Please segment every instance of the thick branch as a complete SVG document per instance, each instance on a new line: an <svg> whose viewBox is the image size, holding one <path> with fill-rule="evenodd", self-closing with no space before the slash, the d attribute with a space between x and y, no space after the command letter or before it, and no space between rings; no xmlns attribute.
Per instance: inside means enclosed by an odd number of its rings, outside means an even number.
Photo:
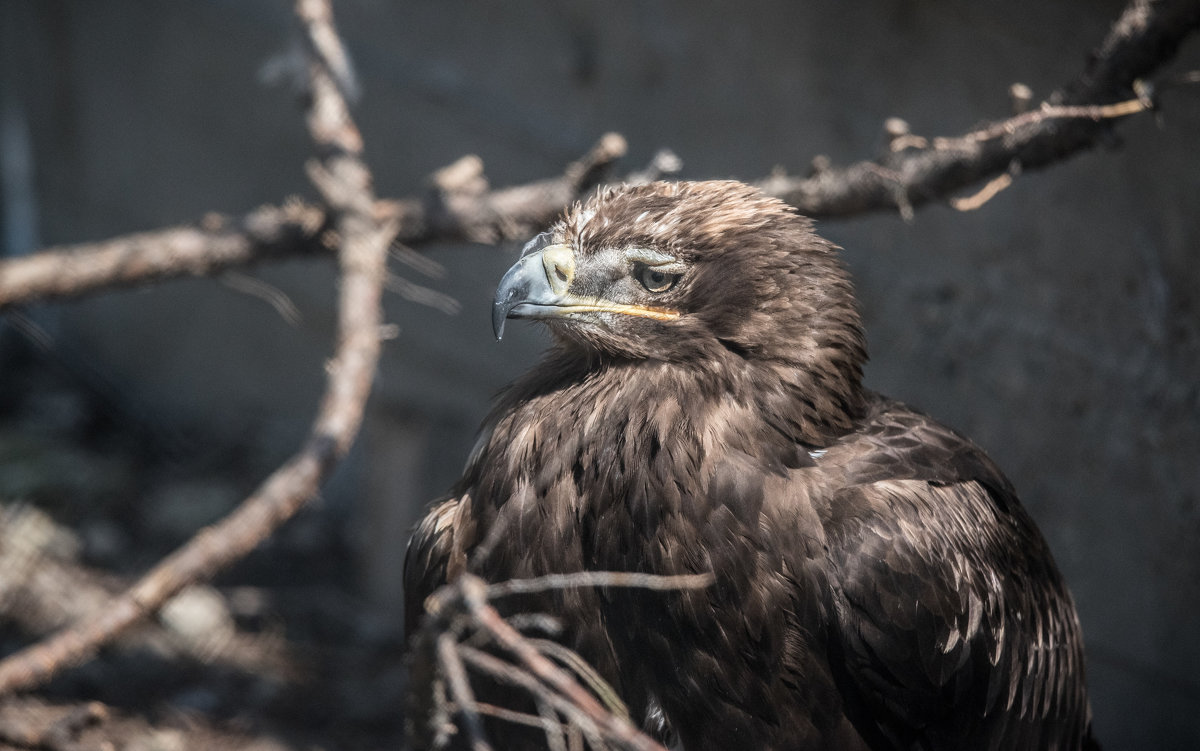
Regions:
<svg viewBox="0 0 1200 751"><path fill-rule="evenodd" d="M807 215L817 217L844 216L884 209L898 209L905 213L924 203L945 198L962 189L1007 173L1045 167L1094 146L1108 129L1110 117L1094 105L1138 98L1133 85L1172 58L1182 41L1200 25L1200 4L1193 0L1135 0L1125 10L1080 75L1049 98L1050 113L1059 105L1090 105L1079 110L1063 108L1045 117L1030 112L955 138L935 139L923 147L892 152L878 161L862 162L843 168L823 170L808 178L777 176L758 183L767 192L780 197Z"/></svg>
<svg viewBox="0 0 1200 751"><path fill-rule="evenodd" d="M100 289L117 288L188 275L202 276L258 262L330 251L318 241L327 218L323 209L294 200L280 207L265 206L237 220L211 215L195 226L174 227L116 238L108 241L47 249L31 256L0 261L0 310L34 300L49 300L77 297Z"/></svg>
<svg viewBox="0 0 1200 751"><path fill-rule="evenodd" d="M31 302L78 297L98 290L143 284L181 276L201 276L265 261L330 253L327 232L332 220L323 207L294 200L281 207L263 207L238 220L213 215L195 226L176 227L125 236L102 242L47 249L31 256L0 261L0 311ZM561 176L497 190L469 191L436 187L423 197L376 201L371 210L376 221L396 225L396 241L411 247L435 241L463 240L489 243L526 238L545 225L588 188L596 184L606 169L626 152L624 138L612 132L603 136L584 157L568 166Z"/></svg>
<svg viewBox="0 0 1200 751"><path fill-rule="evenodd" d="M338 255L341 268L338 345L328 369L327 388L310 436L303 448L225 519L201 532L95 615L0 662L0 694L40 684L62 668L87 658L98 648L156 610L183 587L212 575L217 569L245 555L314 496L322 480L348 449L357 432L378 359L382 288L387 250L392 235L374 217L369 173L360 158L361 145L341 95L329 72L329 63L311 46L309 71L313 93L309 111L309 128L323 157L316 172L341 242ZM332 24L327 0L297 0L297 11L310 33Z"/></svg>

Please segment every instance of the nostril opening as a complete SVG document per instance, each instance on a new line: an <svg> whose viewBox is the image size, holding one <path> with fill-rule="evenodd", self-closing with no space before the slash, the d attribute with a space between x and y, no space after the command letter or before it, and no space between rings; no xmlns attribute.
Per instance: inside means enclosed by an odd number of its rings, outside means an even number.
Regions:
<svg viewBox="0 0 1200 751"><path fill-rule="evenodd" d="M568 276L562 268L562 267L555 265L555 273L559 280L565 283L568 281Z"/></svg>

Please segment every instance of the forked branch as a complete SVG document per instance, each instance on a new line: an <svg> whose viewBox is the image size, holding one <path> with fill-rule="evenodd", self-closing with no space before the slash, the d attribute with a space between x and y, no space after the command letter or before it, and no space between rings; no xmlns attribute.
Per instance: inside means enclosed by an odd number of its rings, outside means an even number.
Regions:
<svg viewBox="0 0 1200 751"><path fill-rule="evenodd" d="M439 706L444 686L472 746L479 751L490 748L480 717L485 714L510 722L542 728L552 749L564 734L577 730L594 749L618 748L630 751L665 751L659 743L634 726L615 692L589 669L570 671L579 658L555 642L528 638L500 615L491 601L511 595L581 587L629 587L665 591L708 587L714 580L711 574L663 576L618 572L581 572L490 584L468 573L434 593L426 602L426 617L415 641L410 689L409 734L418 747L435 746L452 709ZM467 668L494 681L521 689L521 694L549 710L537 716L506 707L479 704L471 691ZM480 643L494 647L493 652L480 649ZM578 676L584 677L588 687L579 682Z"/></svg>
<svg viewBox="0 0 1200 751"><path fill-rule="evenodd" d="M370 173L361 158L361 142L326 60L310 45L308 62L312 97L308 114L309 126L321 158L311 166L339 239L340 281L338 343L328 369L327 387L309 438L302 448L225 519L201 532L121 594L100 613L0 661L0 694L40 684L65 666L78 663L137 622L157 611L168 599L189 584L209 577L218 569L244 556L311 499L335 463L347 452L357 432L372 383L380 348L381 300L386 258L395 226L374 216ZM297 0L297 12L307 29L332 26L328 0Z"/></svg>

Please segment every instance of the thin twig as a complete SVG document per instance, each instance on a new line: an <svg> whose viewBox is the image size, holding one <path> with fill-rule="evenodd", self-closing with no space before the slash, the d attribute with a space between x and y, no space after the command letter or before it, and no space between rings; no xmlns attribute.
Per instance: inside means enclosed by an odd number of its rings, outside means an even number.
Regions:
<svg viewBox="0 0 1200 751"><path fill-rule="evenodd" d="M1015 134L1021 128L1057 119L1067 120L1074 119L1089 120L1093 122L1122 118L1152 108L1152 102L1137 98L1107 105L1081 105L1077 106L1055 105L1045 102L1038 108L953 138L936 138L926 143L939 150L953 150L963 144L979 143Z"/></svg>
<svg viewBox="0 0 1200 751"><path fill-rule="evenodd" d="M546 728L546 722L543 717L510 709L489 703L475 701L475 707L479 714L494 717L511 723L540 728Z"/></svg>
<svg viewBox="0 0 1200 751"><path fill-rule="evenodd" d="M539 698L536 702L539 715L541 720L549 751L567 751L563 725L554 711L547 701Z"/></svg>
<svg viewBox="0 0 1200 751"><path fill-rule="evenodd" d="M544 613L516 613L507 615L506 618L513 627L521 631L539 631L551 636L556 636L562 633L563 627L561 620Z"/></svg>
<svg viewBox="0 0 1200 751"><path fill-rule="evenodd" d="M226 271L219 278L222 283L234 290L260 299L272 307L278 315L290 325L297 326L302 322L302 315L296 305L287 294L275 286L253 276L237 271Z"/></svg>
<svg viewBox="0 0 1200 751"><path fill-rule="evenodd" d="M457 315L461 310L461 305L454 297L413 282L401 276L389 272L385 279L385 285L388 290L400 295L403 299L432 308L446 315Z"/></svg>
<svg viewBox="0 0 1200 751"><path fill-rule="evenodd" d="M607 682L603 680L598 671L588 663L577 653L563 645L550 640L525 637L528 643L540 652L556 660L583 682L590 691L600 697L607 710L624 719L629 720L631 715L626 704Z"/></svg>
<svg viewBox="0 0 1200 751"><path fill-rule="evenodd" d="M441 633L437 640L437 646L439 665L446 680L448 688L470 739L472 748L476 751L491 751L491 746L486 739L475 700L468 681L465 669L457 652L454 638L451 633Z"/></svg>
<svg viewBox="0 0 1200 751"><path fill-rule="evenodd" d="M981 189L972 195L951 199L950 204L954 209L963 212L977 210L1013 183L1013 177L1011 173L1003 173L990 181Z"/></svg>
<svg viewBox="0 0 1200 751"><path fill-rule="evenodd" d="M429 727L430 690L447 681L453 687L458 678L442 669L432 676L429 671L430 656L436 653L435 661L454 670L455 661L442 656L452 642L459 659L492 678L525 688L535 702L547 704L569 720L569 727L581 732L594 749L614 745L639 751L661 751L661 746L631 723L628 709L603 678L576 653L558 643L524 637L490 605L488 598L580 587L633 587L662 591L700 588L712 584L712 574L667 576L625 572L579 572L489 585L474 575L465 574L433 594L426 601L427 618L414 643L413 671L423 678L414 686L409 709L413 731L427 740ZM516 663L507 662L472 645L486 640L514 656ZM577 735L550 738L551 729L546 726L548 744L576 748ZM457 706L479 710L473 699L454 697ZM530 724L531 716L521 713L523 724ZM528 613L514 620L529 622ZM582 686L572 674L581 678L589 688ZM544 719L548 710L540 708ZM467 640L454 642L463 635Z"/></svg>
<svg viewBox="0 0 1200 751"><path fill-rule="evenodd" d="M425 276L434 279L441 279L446 276L446 268L440 263L431 259L427 256L421 254L406 245L397 242L392 244L389 250L390 255L401 263L411 268Z"/></svg>
<svg viewBox="0 0 1200 751"><path fill-rule="evenodd" d="M567 717L572 725L578 727L589 739L590 744L597 748L604 747L601 725L594 716L560 694L546 691L545 687L534 674L476 648L461 644L456 648L464 662L495 679L521 688L533 695L541 697L557 711ZM644 735L645 743L636 747L620 744L625 748L636 748L640 751L666 751L661 746Z"/></svg>
<svg viewBox="0 0 1200 751"><path fill-rule="evenodd" d="M705 588L714 583L714 576L710 573L679 575L658 575L635 572L582 571L564 574L554 574L523 579L516 579L494 584L488 584L486 594L489 599L511 595L537 593L552 590L591 587L610 587L635 588L664 591Z"/></svg>
<svg viewBox="0 0 1200 751"><path fill-rule="evenodd" d="M642 751L662 748L623 718L618 717L607 710L585 689L566 672L543 655L506 622L487 601L488 591L486 583L472 575L464 574L458 581L465 605L481 627L486 629L500 646L509 651L531 672L568 699L591 719L605 735L624 747Z"/></svg>

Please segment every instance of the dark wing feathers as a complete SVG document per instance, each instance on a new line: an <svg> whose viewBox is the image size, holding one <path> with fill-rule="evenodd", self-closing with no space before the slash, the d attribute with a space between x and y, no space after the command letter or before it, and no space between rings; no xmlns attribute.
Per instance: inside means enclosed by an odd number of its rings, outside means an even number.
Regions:
<svg viewBox="0 0 1200 751"><path fill-rule="evenodd" d="M827 449L786 462L731 449L709 455L704 492L659 478L647 487L625 482L625 503L611 505L567 537L556 527L571 524L504 505L489 525L507 539L528 538L528 543L505 548L530 556L509 575L527 575L554 565L536 558L583 544L578 565L596 569L719 572L715 587L668 597L631 590L571 592L571 598L536 608L553 612L606 614L601 619L581 619L574 641L639 708L650 685L685 739L698 747L728 745L771 727L792 727L794 739L845 733L851 746L858 733L875 748L1040 748L1061 737L1064 750L1081 746L1088 711L1081 677L1082 657L1074 610L1042 540L1001 474L979 450L960 436L897 403L878 400L859 431ZM466 553L475 543L478 506L465 497L439 502L411 539L406 565L407 629L414 634L426 595L466 566ZM532 483L540 507L564 510L549 497L618 477L632 458L573 443L573 460L552 459L558 479ZM814 651L813 623L829 623L827 654ZM836 700L813 693L827 670L842 696ZM838 718L843 711L855 729L825 727L816 718ZM679 461L668 445L650 466ZM713 730L709 718L719 715L729 724L727 735ZM761 682L772 664L784 666L773 684ZM789 709L830 703L810 716ZM656 654L648 663L616 657ZM714 658L739 653L738 666ZM692 737L693 727L718 735Z"/></svg>
<svg viewBox="0 0 1200 751"><path fill-rule="evenodd" d="M1016 502L1008 483L980 450L950 430L895 403L882 402L864 430L846 450L846 486L831 498L825 520L834 585L838 648L843 654L842 689L859 700L887 742L908 748L985 748L990 741L1007 748L1040 747L1045 737L1060 737L1063 729L1046 726L1046 717L1079 717L1079 727L1068 732L1068 748L1079 747L1087 703L1079 673L1082 656L1074 612L1040 535ZM1060 700L1077 703L1070 712L1053 705Z"/></svg>
<svg viewBox="0 0 1200 751"><path fill-rule="evenodd" d="M405 633L410 638L417 633L424 610L424 600L436 589L446 583L452 574L462 570L465 565L461 542L456 546L456 537L472 533L471 522L460 513L464 499L451 498L436 502L414 531L407 547L404 570L405 612Z"/></svg>

